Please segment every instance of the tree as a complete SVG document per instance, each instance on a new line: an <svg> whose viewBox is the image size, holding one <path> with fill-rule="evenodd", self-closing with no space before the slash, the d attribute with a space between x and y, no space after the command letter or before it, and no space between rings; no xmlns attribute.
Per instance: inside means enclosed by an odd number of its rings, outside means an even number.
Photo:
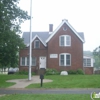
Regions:
<svg viewBox="0 0 100 100"><path fill-rule="evenodd" d="M19 2L19 0L0 0L0 67L9 67L7 66L15 67L18 63L18 54L19 50L23 48L25 46L22 39L20 37L19 33L21 33L20 27L21 23L25 21L26 20L30 19L30 16L28 16L27 12L26 12L22 10L17 6Z"/></svg>
<svg viewBox="0 0 100 100"><path fill-rule="evenodd" d="M100 68L100 46L96 48L93 52L94 58L95 60L94 67L98 68L99 66Z"/></svg>

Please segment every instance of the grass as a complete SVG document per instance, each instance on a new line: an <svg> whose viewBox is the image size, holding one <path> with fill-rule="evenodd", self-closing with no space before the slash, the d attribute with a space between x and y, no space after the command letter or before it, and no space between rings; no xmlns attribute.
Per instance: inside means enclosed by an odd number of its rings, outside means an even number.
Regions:
<svg viewBox="0 0 100 100"><path fill-rule="evenodd" d="M0 97L0 100L91 100L90 95L88 94L11 94L13 95L8 95ZM96 100L100 100L100 99L96 99Z"/></svg>
<svg viewBox="0 0 100 100"><path fill-rule="evenodd" d="M53 80L53 82L45 83L43 83L43 87L41 88L100 88L100 75L74 75L62 76L58 75L60 76L56 75L51 75L49 76L45 76L45 79L49 79ZM40 88L40 83L38 84L32 84L26 87L27 88Z"/></svg>
<svg viewBox="0 0 100 100"><path fill-rule="evenodd" d="M43 83L43 87L41 88L100 88L100 75L70 75L66 76L54 75L50 75L48 76L44 76L45 79L49 79L53 80L53 82L45 83ZM15 79L19 79L28 78L28 75L0 75L0 88L5 88L13 85L16 83L6 82L8 80ZM26 87L27 88L40 88L40 83L38 84L32 84Z"/></svg>
<svg viewBox="0 0 100 100"><path fill-rule="evenodd" d="M8 80L14 79L18 79L27 78L29 76L23 75L5 75L1 74L0 77L0 88L4 88L14 85L16 83L10 82L5 82Z"/></svg>

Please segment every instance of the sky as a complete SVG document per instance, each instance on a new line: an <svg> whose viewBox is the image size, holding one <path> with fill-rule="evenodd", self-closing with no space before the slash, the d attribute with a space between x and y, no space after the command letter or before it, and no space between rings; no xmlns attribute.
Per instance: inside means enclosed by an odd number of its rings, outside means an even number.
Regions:
<svg viewBox="0 0 100 100"><path fill-rule="evenodd" d="M92 51L97 47L100 45L100 0L32 0L32 27L32 31L49 31L49 24L53 24L53 29L55 30L59 25L62 21L63 19L67 19L68 21L73 27L77 32L84 32L85 41L84 46L84 50L87 51L89 50ZM29 16L30 14L30 2L31 0L20 0L19 4L20 8L28 12ZM30 21L25 21L21 26L22 32L29 31L30 31Z"/></svg>

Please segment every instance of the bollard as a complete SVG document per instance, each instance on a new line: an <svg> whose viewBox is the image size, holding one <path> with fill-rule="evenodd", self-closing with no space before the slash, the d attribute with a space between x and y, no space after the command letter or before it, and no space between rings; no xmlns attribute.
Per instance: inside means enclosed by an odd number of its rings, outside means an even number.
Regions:
<svg viewBox="0 0 100 100"><path fill-rule="evenodd" d="M42 88L43 78L44 80L44 75L41 74L40 76L41 82L41 86Z"/></svg>

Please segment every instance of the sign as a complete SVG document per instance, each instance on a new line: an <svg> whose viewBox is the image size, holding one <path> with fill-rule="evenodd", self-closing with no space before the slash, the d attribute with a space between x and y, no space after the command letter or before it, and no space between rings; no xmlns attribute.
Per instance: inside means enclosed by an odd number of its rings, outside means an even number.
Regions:
<svg viewBox="0 0 100 100"><path fill-rule="evenodd" d="M91 99L94 100L94 98L100 98L100 91L97 95L94 91L92 94L91 92Z"/></svg>
<svg viewBox="0 0 100 100"><path fill-rule="evenodd" d="M58 54L50 54L50 58L58 58Z"/></svg>

